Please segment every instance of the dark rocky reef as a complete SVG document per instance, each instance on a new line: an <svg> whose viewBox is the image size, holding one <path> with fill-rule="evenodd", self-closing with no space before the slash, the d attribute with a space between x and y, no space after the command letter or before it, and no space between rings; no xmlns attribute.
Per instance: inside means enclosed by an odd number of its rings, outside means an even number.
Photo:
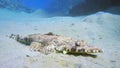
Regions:
<svg viewBox="0 0 120 68"><path fill-rule="evenodd" d="M99 11L103 11L113 6L117 6L120 5L120 0L83 0L85 1L81 2L78 4L74 6L73 6L69 12L70 15L73 16L86 15L88 15Z"/></svg>

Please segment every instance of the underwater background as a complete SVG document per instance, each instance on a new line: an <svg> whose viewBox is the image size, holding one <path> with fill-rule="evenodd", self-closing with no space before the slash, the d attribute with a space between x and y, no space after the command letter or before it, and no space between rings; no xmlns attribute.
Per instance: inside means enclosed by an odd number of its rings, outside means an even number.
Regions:
<svg viewBox="0 0 120 68"><path fill-rule="evenodd" d="M107 10L109 10L113 7L117 7L112 13L112 10L111 13L119 14L118 10L119 12L120 10L119 11L120 1L118 0L73 0L75 1L71 0L47 0L43 1L45 0L0 0L0 7L3 8L7 8L7 9L16 11L23 12L31 13L35 12L40 14L40 13L42 14L43 13L45 14L54 16L55 15L60 16L64 16L68 15L69 16L73 16L86 15L94 13L100 11L104 11L108 12L106 11L110 12L110 11Z"/></svg>
<svg viewBox="0 0 120 68"><path fill-rule="evenodd" d="M0 68L120 68L120 50L119 52L120 46L120 0L0 0L0 59ZM102 53L94 54L98 57L95 58L90 56L86 56L78 55L79 56L71 55L65 55L61 53L54 53L47 55L45 55L39 52L30 51L28 47L15 41L14 39L10 39L9 36L12 34L19 34L22 36L26 36L30 34L38 34L36 33L44 34L50 32L51 32L58 35L67 36L71 37L76 39L85 40L91 45L99 47L105 51Z"/></svg>

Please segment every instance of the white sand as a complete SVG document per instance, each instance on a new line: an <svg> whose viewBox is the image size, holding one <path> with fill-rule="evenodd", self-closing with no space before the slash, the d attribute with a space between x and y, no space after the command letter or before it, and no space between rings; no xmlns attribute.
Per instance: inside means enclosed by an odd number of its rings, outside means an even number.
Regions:
<svg viewBox="0 0 120 68"><path fill-rule="evenodd" d="M120 50L119 52L120 46L120 16L102 12L97 13L92 15L81 17L60 17L44 18L32 17L32 15L28 15L24 13L15 13L9 12L11 13L6 14L6 9L5 12L1 13L1 14L5 16L0 16L0 59L0 68L120 68ZM44 55L40 53L34 52L29 51L26 46L15 41L16 40L10 39L6 36L12 34L10 33L25 35L36 33L41 33L43 34L48 32L52 32L61 35L69 36L75 38L80 39L87 40L89 44L97 46L103 49L104 51L104 53L97 54L97 58L93 58L90 56L85 57L85 56L64 55L62 54L54 54ZM26 57L26 55L28 55L31 57ZM9 17L7 16L8 14L9 16ZM73 24L75 25L70 25Z"/></svg>

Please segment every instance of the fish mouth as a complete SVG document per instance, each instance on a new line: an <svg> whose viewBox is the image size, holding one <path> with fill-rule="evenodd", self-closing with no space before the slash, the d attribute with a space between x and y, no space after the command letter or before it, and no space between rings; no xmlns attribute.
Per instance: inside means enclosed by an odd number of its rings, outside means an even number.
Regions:
<svg viewBox="0 0 120 68"><path fill-rule="evenodd" d="M104 51L100 49L88 49L82 48L78 50L75 52L82 53L102 53Z"/></svg>
<svg viewBox="0 0 120 68"><path fill-rule="evenodd" d="M100 50L92 49L94 50L87 50L87 53L102 53L104 51Z"/></svg>

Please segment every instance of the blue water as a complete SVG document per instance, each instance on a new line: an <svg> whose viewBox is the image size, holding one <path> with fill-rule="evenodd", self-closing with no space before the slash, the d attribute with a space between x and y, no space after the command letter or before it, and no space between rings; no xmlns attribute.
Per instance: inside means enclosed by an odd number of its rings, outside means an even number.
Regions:
<svg viewBox="0 0 120 68"><path fill-rule="evenodd" d="M54 0L21 0L21 1L24 5L33 9L44 9L48 7L53 1Z"/></svg>

